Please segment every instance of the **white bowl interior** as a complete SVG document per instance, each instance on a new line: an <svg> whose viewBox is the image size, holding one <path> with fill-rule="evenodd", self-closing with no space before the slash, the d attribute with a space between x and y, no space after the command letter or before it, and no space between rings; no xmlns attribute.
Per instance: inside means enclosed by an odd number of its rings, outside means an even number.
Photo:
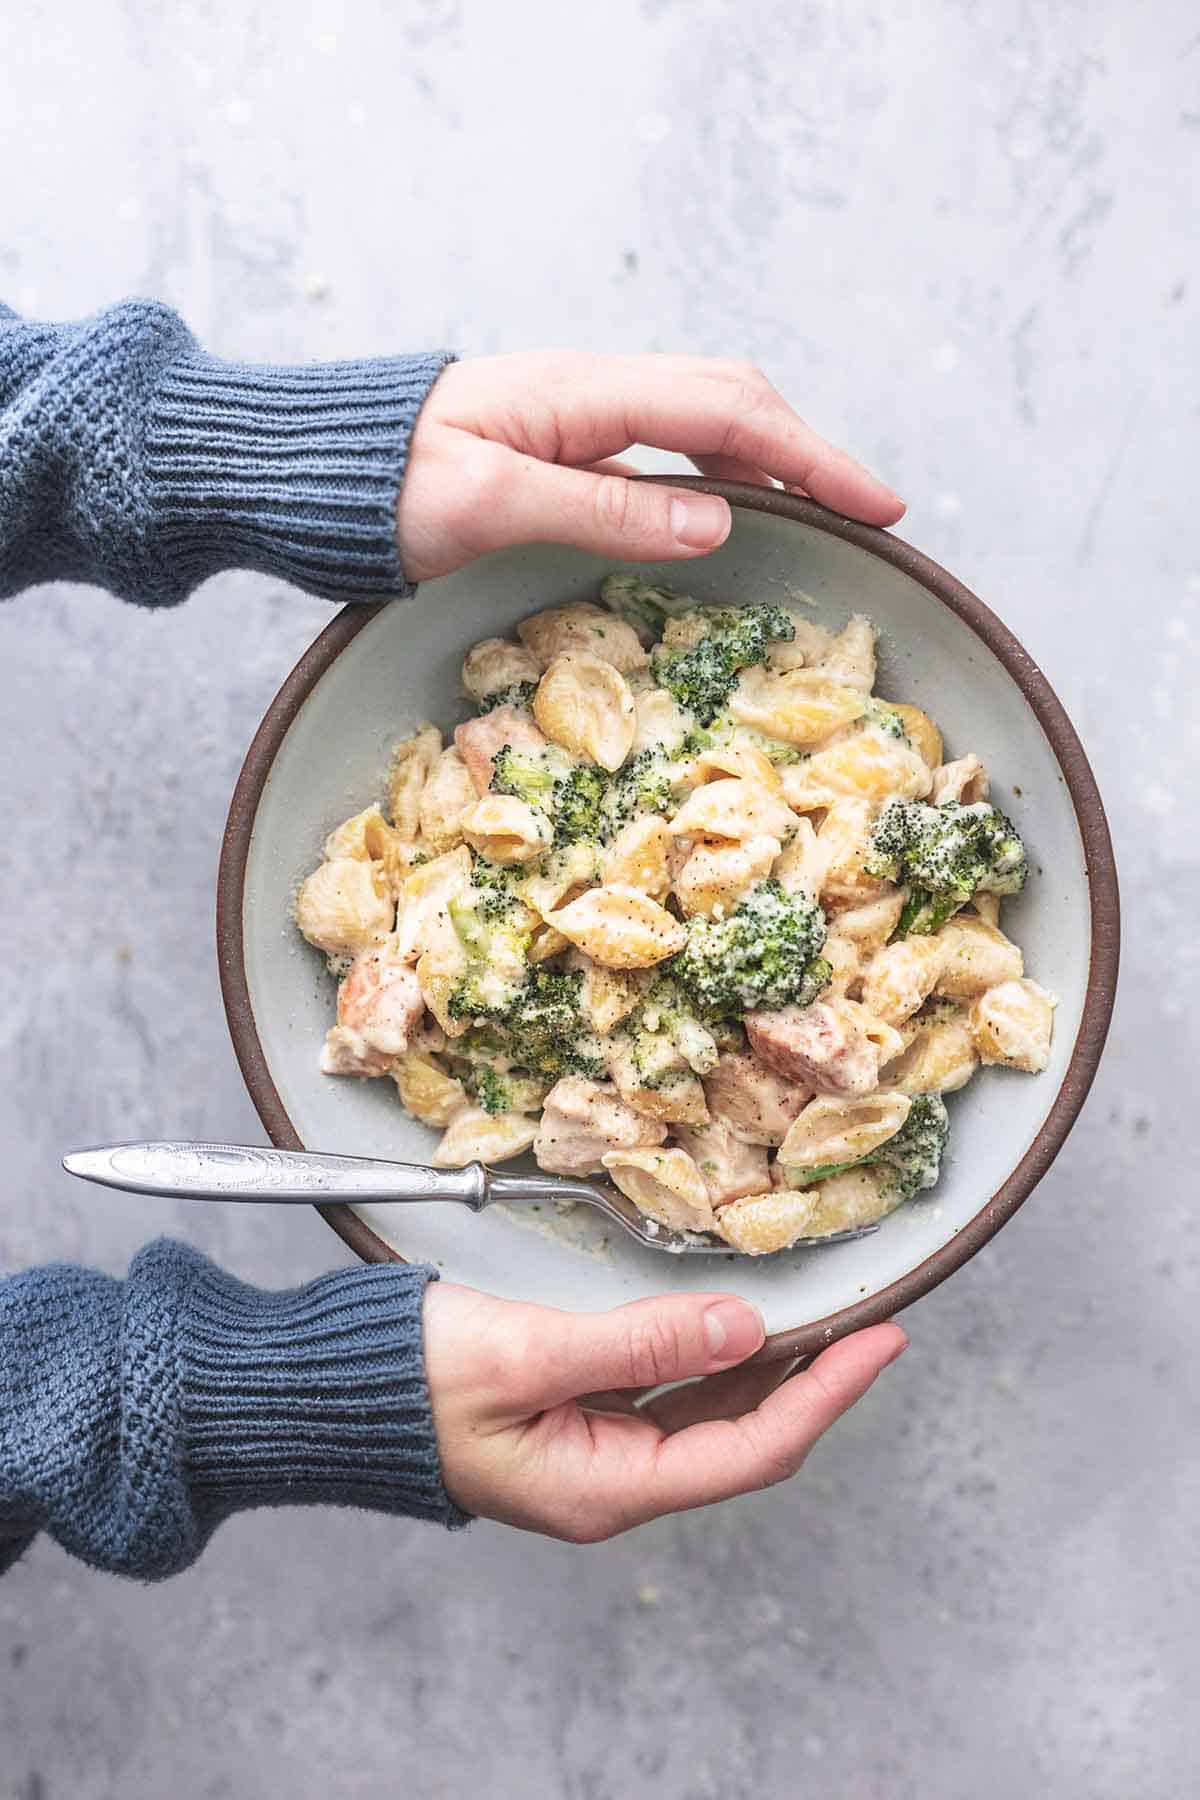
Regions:
<svg viewBox="0 0 1200 1800"><path fill-rule="evenodd" d="M1033 872L1024 895L1005 904L1005 927L1024 948L1027 970L1059 997L1051 1065L1041 1077L988 1069L951 1100L951 1147L935 1194L899 1209L871 1238L764 1259L675 1257L643 1249L584 1210L472 1214L454 1205L362 1206L362 1218L406 1259L435 1262L450 1277L495 1293L574 1308L601 1308L668 1289L725 1287L759 1305L771 1332L811 1323L889 1286L943 1246L988 1202L1033 1142L1061 1086L1080 1023L1089 967L1090 903L1081 838L1064 776L1035 715L1007 671L975 633L915 580L876 556L810 526L736 508L734 531L722 550L687 567L657 566L648 572L705 600L743 603L811 596L815 617L836 627L855 609L867 613L881 629L879 692L924 706L944 730L948 756L977 751L992 773L994 799L1013 816L1029 847ZM318 1051L333 1014L334 987L321 958L300 939L288 916L297 882L318 862L323 838L342 819L382 795L392 744L420 721L431 718L447 729L467 714L458 681L463 652L479 637L508 633L520 617L547 605L591 596L609 565L570 549L540 546L492 556L377 614L324 673L287 732L262 793L249 848L244 901L245 958L251 1005L275 1086L303 1143L314 1149L426 1162L435 1135L402 1112L392 1082L327 1078L318 1073Z"/></svg>

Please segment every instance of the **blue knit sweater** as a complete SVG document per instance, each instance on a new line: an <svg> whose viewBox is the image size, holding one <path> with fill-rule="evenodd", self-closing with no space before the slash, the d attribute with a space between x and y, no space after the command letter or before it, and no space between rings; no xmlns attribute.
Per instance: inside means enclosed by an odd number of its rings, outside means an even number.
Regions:
<svg viewBox="0 0 1200 1800"><path fill-rule="evenodd" d="M183 1245L160 1241L140 1252L124 1282L71 1265L0 1275L0 1572L45 1528L68 1550L101 1568L154 1579L188 1566L222 1518L247 1506L323 1502L363 1506L456 1524L466 1520L444 1490L424 1371L420 1311L431 1269L404 1265L351 1268L282 1294L247 1287ZM234 567L263 570L331 600L371 601L408 593L395 542L395 506L416 414L448 355L265 369L226 363L203 354L176 314L157 304L129 301L81 324L29 324L0 305L0 596L44 580L86 580L142 605L176 604L209 575Z"/></svg>

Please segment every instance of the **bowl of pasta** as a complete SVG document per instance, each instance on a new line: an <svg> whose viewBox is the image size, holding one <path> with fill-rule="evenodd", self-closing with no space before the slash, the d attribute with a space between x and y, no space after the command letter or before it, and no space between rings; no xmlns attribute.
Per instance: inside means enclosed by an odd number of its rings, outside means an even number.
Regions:
<svg viewBox="0 0 1200 1800"><path fill-rule="evenodd" d="M697 480L731 501L735 527L721 550L689 565L617 569L555 545L504 552L424 587L410 604L343 610L309 649L272 703L247 757L231 806L218 883L218 942L226 1009L247 1087L274 1144L448 1166L519 1164L612 1183L653 1222L728 1248L714 1280L758 1304L767 1324L766 1358L803 1353L904 1307L959 1267L1013 1214L1051 1164L1083 1103L1103 1047L1114 996L1119 940L1117 881L1102 805L1080 741L1043 675L999 620L961 583L897 538L776 490ZM568 1307L599 1308L673 1287L714 1286L712 1258L665 1257L622 1237L585 1208L358 1207L325 1208L328 1221L363 1258L432 1260L454 1278L504 1295Z"/></svg>

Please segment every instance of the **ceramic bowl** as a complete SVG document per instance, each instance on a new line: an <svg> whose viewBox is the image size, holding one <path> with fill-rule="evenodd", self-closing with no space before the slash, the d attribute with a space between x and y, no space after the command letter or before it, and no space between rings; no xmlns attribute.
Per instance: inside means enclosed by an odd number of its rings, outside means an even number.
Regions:
<svg viewBox="0 0 1200 1800"><path fill-rule="evenodd" d="M644 1249L581 1212L470 1213L452 1205L327 1207L326 1219L363 1259L432 1260L450 1277L501 1295L590 1310L670 1289L728 1287L758 1304L768 1324L767 1358L810 1352L846 1332L886 1318L930 1290L978 1250L1027 1198L1062 1146L1094 1077L1112 1010L1118 955L1118 885L1101 800L1080 742L1044 675L996 617L952 576L892 535L844 520L809 501L739 484L696 481L733 503L734 529L721 550L699 561L647 571L706 600L744 603L811 596L817 617L836 626L860 609L880 627L880 693L924 706L942 726L949 756L976 750L993 775L993 798L1014 818L1030 849L1032 875L1023 896L1005 903L1005 926L1024 949L1028 971L1059 998L1051 1064L1041 1077L988 1068L950 1102L953 1132L942 1178L931 1197L902 1207L863 1240L752 1259L679 1258ZM521 617L548 605L592 596L608 564L568 548L538 546L498 554L423 587L412 602L342 611L306 652L270 706L247 757L231 806L219 875L218 940L224 996L237 1055L254 1103L273 1144L426 1162L435 1135L401 1111L392 1082L332 1080L318 1073L318 1051L333 1012L334 989L320 956L300 939L288 915L297 883L317 862L326 833L381 794L393 742L425 718L449 728L467 713L458 677L464 650L480 637L509 633Z"/></svg>

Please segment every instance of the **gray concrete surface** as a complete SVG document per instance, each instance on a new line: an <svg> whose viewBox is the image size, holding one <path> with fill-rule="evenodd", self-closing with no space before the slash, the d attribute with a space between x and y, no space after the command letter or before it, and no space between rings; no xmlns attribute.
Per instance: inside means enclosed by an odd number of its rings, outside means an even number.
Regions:
<svg viewBox="0 0 1200 1800"><path fill-rule="evenodd" d="M129 291L164 295L219 352L288 359L453 343L467 351L557 343L753 355L821 428L854 446L912 499L905 534L960 573L1006 617L1056 682L1093 755L1123 860L1127 929L1124 983L1110 1053L1078 1131L1036 1198L985 1254L908 1317L914 1347L790 1487L581 1553L484 1525L459 1538L363 1516L273 1513L230 1522L193 1573L155 1590L93 1576L43 1542L0 1587L0 1793L12 1799L538 1795L584 1800L729 1800L819 1792L843 1800L1132 1800L1196 1791L1197 1451L1195 1157L1197 822L1197 153L1200 148L1200 36L1187 0L838 6L831 0L625 0L574 8L543 0L349 0L346 6L9 0L0 84L0 290L29 313L72 317ZM91 591L42 589L0 609L3 678L0 899L7 978L0 1018L0 1264L72 1256L116 1269L157 1225L176 1230L253 1280L290 1282L338 1262L342 1249L315 1217L162 1210L79 1192L55 1171L64 1144L105 1134L256 1134L225 1036L211 945L212 878L229 788L262 707L328 610L264 580L228 577L170 617L143 616Z"/></svg>

